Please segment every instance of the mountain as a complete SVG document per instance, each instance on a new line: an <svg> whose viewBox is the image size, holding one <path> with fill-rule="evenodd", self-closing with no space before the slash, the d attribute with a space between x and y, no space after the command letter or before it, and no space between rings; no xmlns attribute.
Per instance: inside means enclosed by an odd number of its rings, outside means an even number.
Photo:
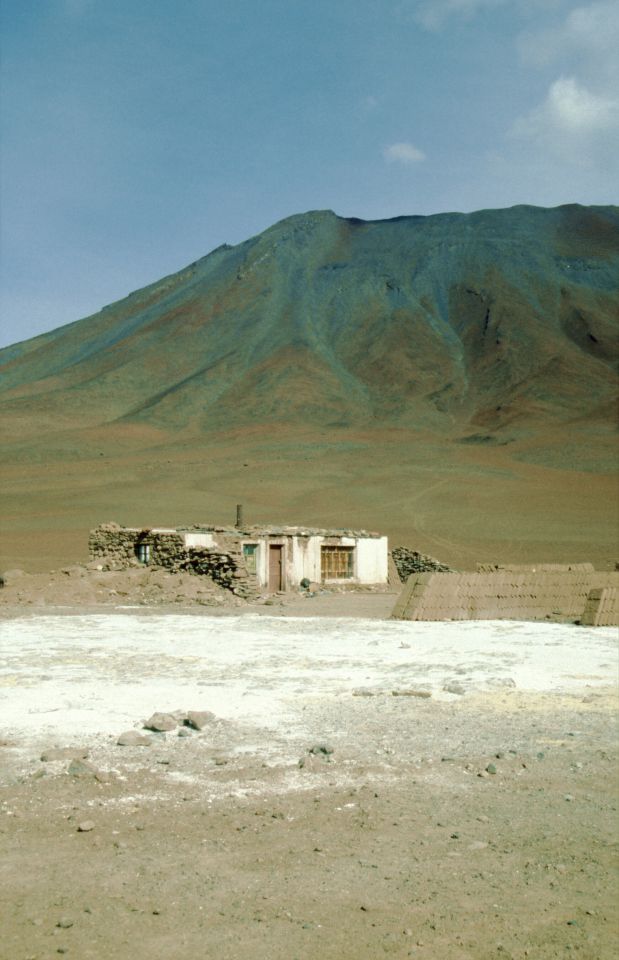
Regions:
<svg viewBox="0 0 619 960"><path fill-rule="evenodd" d="M292 216L236 247L223 246L184 269L103 309L100 313L0 351L0 410L9 475L8 497L17 518L11 542L15 544L32 504L19 487L31 481L53 517L55 506L75 525L106 518L94 512L107 507L115 518L136 522L150 498L158 522L180 518L207 519L208 505L193 495L205 479L212 508L219 515L231 495L248 499L261 518L332 521L352 513L367 524L415 535L456 559L465 555L472 508L466 493L472 481L489 484L488 520L494 552L520 538L502 516L500 474L510 503L517 485L535 514L542 511L548 531L538 541L547 554L553 543L599 545L594 529L567 539L556 511L567 495L549 495L552 484L580 491L606 485L615 465L613 444L619 304L619 208L567 206L551 209L530 207L374 221L341 218L328 211ZM441 498L462 499L456 536L441 537L416 520L417 477L430 498L438 515ZM74 505L73 512L55 503L54 483L63 485ZM601 524L598 507L579 516L578 525ZM322 491L330 469L346 493ZM385 502L396 494L392 514Z"/></svg>

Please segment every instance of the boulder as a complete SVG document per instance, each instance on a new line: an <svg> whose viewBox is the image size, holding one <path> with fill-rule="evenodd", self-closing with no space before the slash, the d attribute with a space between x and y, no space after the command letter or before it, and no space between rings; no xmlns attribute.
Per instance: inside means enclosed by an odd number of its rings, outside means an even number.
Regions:
<svg viewBox="0 0 619 960"><path fill-rule="evenodd" d="M179 723L172 714L167 713L155 712L149 719L144 722L143 727L146 729L156 732L166 732L175 729Z"/></svg>
<svg viewBox="0 0 619 960"><path fill-rule="evenodd" d="M210 711L188 711L185 720L185 725L193 728L197 730L202 730L207 725L215 720L215 714Z"/></svg>
<svg viewBox="0 0 619 960"><path fill-rule="evenodd" d="M151 737L143 734L136 730L129 730L120 735L117 740L117 745L124 746L151 746L153 741Z"/></svg>

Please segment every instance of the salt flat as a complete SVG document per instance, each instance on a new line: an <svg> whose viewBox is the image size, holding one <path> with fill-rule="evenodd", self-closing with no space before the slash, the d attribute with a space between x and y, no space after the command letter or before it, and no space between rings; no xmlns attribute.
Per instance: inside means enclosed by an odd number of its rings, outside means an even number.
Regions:
<svg viewBox="0 0 619 960"><path fill-rule="evenodd" d="M49 740L73 741L138 725L155 710L209 709L222 719L272 730L285 738L287 731L299 730L304 708L322 701L326 710L358 691L379 696L412 689L431 692L433 699L454 700L459 696L443 688L456 682L463 694L514 687L520 691L554 691L558 693L617 683L617 632L614 628L596 629L568 625L501 621L481 622L414 623L356 619L237 616L222 618L186 615L146 616L116 614L24 617L0 623L0 724L4 735L21 742Z"/></svg>

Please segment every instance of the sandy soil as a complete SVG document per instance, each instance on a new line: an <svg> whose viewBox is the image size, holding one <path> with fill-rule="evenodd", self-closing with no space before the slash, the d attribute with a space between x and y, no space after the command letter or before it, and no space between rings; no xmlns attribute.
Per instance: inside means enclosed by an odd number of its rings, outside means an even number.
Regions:
<svg viewBox="0 0 619 960"><path fill-rule="evenodd" d="M284 606L263 608L264 622L229 610L232 618L213 620L205 610L196 617L162 617L162 608L143 607L112 617L127 676L116 676L95 650L102 609L20 609L17 620L6 607L0 630L23 631L2 674L4 692L14 707L4 719L8 735L2 746L0 909L4 919L0 958L48 960L61 954L79 958L282 958L346 960L384 956L423 958L611 958L617 939L616 815L616 687L608 685L610 631L584 632L560 625L516 626L541 631L550 651L559 641L557 630L572 630L563 666L521 655L531 668L527 689L479 681L517 669L504 646L467 642L467 652L446 662L445 649L407 647L398 630L421 630L425 625L383 623L389 595L363 595L363 620L332 620L333 612L359 614L355 596L322 596L310 601L279 599ZM149 747L117 747L109 728L100 736L67 734L65 742L33 724L31 701L62 669L70 708L77 709L83 676L101 677L101 695L130 679L130 668L163 697L163 683L186 681L160 644L159 621L168 622L172 650L183 622L215 632L220 623L221 661L240 662L228 637L245 630L259 639L280 630L278 667L252 647L244 662L254 680L263 666L271 684L262 721L244 725L231 707L200 732L155 734ZM392 696L391 689L405 682L409 691L414 673L393 672L432 656L445 674L463 680L464 694L442 694L428 671L420 680L432 697ZM316 647L308 640L305 662L285 638L289 630L315 630ZM94 769L76 777L67 772L71 757L87 750ZM220 664L221 691L243 703L242 694ZM41 761L41 746L70 746L64 759ZM375 696L355 695L351 686L361 675ZM333 650L348 672L333 684ZM197 668L194 650L184 667L189 678ZM286 680L288 711L282 710L281 684ZM310 609L317 619L288 620ZM461 629L457 624L432 624L433 630ZM359 655L349 640L357 623ZM90 672L80 643L92 650ZM66 723L59 695L57 724ZM514 632L512 645L523 644L525 634ZM333 753L308 752L320 743ZM191 710L207 703L174 704Z"/></svg>
<svg viewBox="0 0 619 960"><path fill-rule="evenodd" d="M202 438L155 437L133 425L117 425L86 439L52 436L37 446L6 450L0 460L0 486L3 508L0 524L0 571L17 567L40 572L72 562L86 562L88 530L111 519L128 526L173 526L198 523L234 523L236 503L244 503L246 522L300 523L320 527L347 527L377 530L389 536L391 546L405 545L430 555L460 570L475 569L475 562L592 562L599 569L613 569L617 550L616 445L592 429L582 432L575 427L571 444L553 428L536 435L536 443L555 466L550 467L519 459L532 454L525 439L506 446L471 446L405 430L325 431L296 430L270 425L243 433L221 433L207 442ZM590 468L578 467L589 458Z"/></svg>

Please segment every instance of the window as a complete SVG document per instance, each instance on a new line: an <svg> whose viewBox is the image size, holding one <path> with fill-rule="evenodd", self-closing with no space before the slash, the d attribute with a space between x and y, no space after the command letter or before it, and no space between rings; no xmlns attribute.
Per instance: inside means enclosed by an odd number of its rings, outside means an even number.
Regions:
<svg viewBox="0 0 619 960"><path fill-rule="evenodd" d="M140 563L148 564L150 560L150 544L142 542L137 544L136 549L136 555Z"/></svg>
<svg viewBox="0 0 619 960"><path fill-rule="evenodd" d="M354 576L353 559L354 548L346 546L321 546L321 574L322 580L341 579L349 579Z"/></svg>
<svg viewBox="0 0 619 960"><path fill-rule="evenodd" d="M258 544L243 544L243 555L246 567L249 573L255 574L257 569L256 565L257 559L257 554Z"/></svg>

